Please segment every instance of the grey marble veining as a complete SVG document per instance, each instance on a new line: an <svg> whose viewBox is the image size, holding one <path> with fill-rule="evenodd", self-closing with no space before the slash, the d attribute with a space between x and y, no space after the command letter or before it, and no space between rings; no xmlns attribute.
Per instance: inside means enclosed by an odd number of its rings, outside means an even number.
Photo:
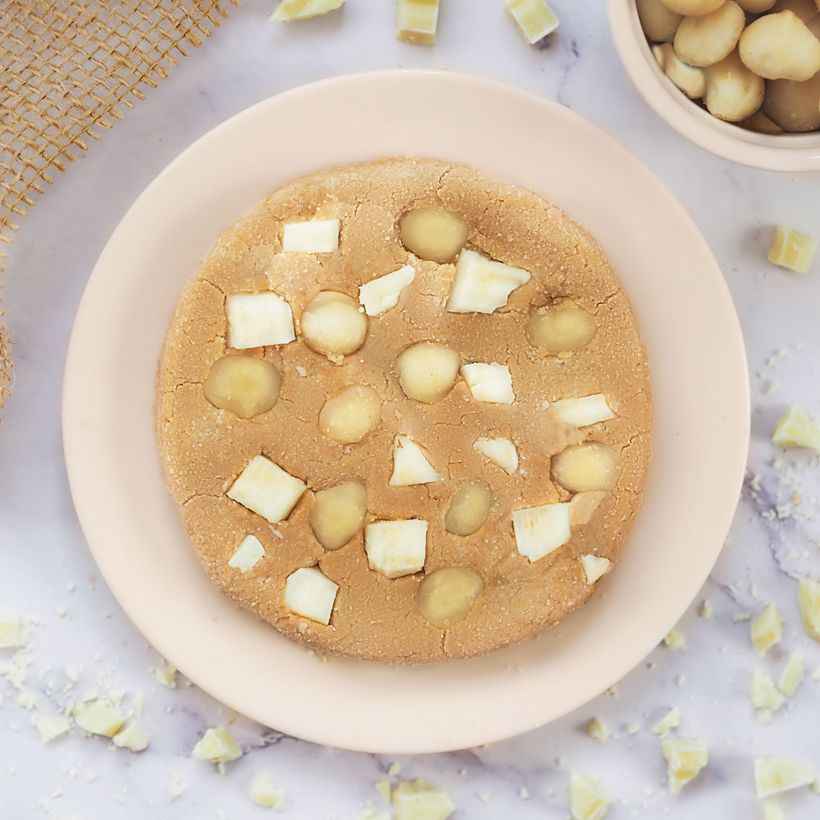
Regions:
<svg viewBox="0 0 820 820"><path fill-rule="evenodd" d="M137 194L188 143L234 112L283 89L338 73L400 66L441 67L487 75L562 102L598 123L642 158L684 203L705 234L725 272L744 325L754 393L753 438L747 482L729 541L711 577L680 625L689 643L684 653L659 648L612 691L551 726L491 747L450 754L400 759L399 778L425 777L451 794L461 818L566 818L568 770L594 772L615 800L610 818L760 818L753 792L752 759L758 755L788 754L820 768L816 731L819 684L809 673L820 666L820 647L805 636L798 619L795 577L820 576L817 458L802 452L779 452L767 440L775 419L789 403L820 413L820 266L804 277L773 268L764 260L772 225L782 222L820 236L820 179L771 174L728 164L687 143L652 114L631 87L617 62L601 0L555 0L563 22L559 38L544 50L527 48L504 15L502 0L445 0L438 43L432 50L394 42L391 3L350 0L343 14L286 28L266 22L270 3L249 0L205 48L199 50L53 186L24 223L13 245L3 295L16 363L14 395L0 426L0 616L34 617L22 702L34 698L37 713L49 714L92 689L144 693L143 725L152 739L148 751L136 755L74 732L46 747L41 743L11 681L0 679L0 816L11 818L249 818L266 816L246 798L249 781L262 770L287 791L284 817L355 819L366 805L386 809L372 786L390 777L392 758L341 752L308 744L238 718L232 727L246 754L221 775L210 765L190 759L190 750L205 728L234 719L225 708L181 679L176 689L164 688L151 673L161 662L120 610L96 572L74 516L62 462L59 395L68 334L85 281L104 242ZM677 798L668 794L658 740L649 728L672 705L682 710L680 735L708 740L712 760L703 775ZM756 723L747 695L751 672L757 665L776 676L793 649L804 652L809 677L768 726ZM759 611L767 601L776 601L786 620L782 645L760 662L749 644L749 623L734 618ZM820 797L806 789L778 799L790 820L820 817ZM593 715L602 718L613 736L601 745L584 734L583 726ZM715 616L707 622L696 613L702 598L710 600ZM175 799L166 788L173 780L187 788ZM9 661L12 652L0 649L0 665Z"/></svg>

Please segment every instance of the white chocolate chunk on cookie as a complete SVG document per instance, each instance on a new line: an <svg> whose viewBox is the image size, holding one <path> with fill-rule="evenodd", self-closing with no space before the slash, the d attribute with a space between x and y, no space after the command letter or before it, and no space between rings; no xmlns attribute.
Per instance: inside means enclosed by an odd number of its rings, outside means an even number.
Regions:
<svg viewBox="0 0 820 820"><path fill-rule="evenodd" d="M518 452L515 445L510 439L501 437L495 438L479 437L474 444L474 449L510 474L514 474L518 470L519 462Z"/></svg>
<svg viewBox="0 0 820 820"><path fill-rule="evenodd" d="M222 726L215 728L209 728L195 745L192 751L192 757L216 764L227 763L242 757L242 750L228 730Z"/></svg>
<svg viewBox="0 0 820 820"><path fill-rule="evenodd" d="M397 0L396 9L396 34L398 39L408 43L430 45L435 43L439 8L439 0Z"/></svg>
<svg viewBox="0 0 820 820"><path fill-rule="evenodd" d="M489 314L506 305L510 294L516 289L529 281L530 272L490 259L475 251L463 250L459 256L456 266L455 276L446 307L447 311L454 313L476 313Z"/></svg>
<svg viewBox="0 0 820 820"><path fill-rule="evenodd" d="M471 395L475 400L492 403L512 404L515 399L510 371L507 366L495 363L472 363L461 366L460 372L466 383Z"/></svg>
<svg viewBox="0 0 820 820"><path fill-rule="evenodd" d="M588 554L580 556L580 561L588 584L593 584L610 571L612 567L611 563L607 558Z"/></svg>
<svg viewBox="0 0 820 820"><path fill-rule="evenodd" d="M569 503L553 503L514 511L512 515L514 532L518 552L533 562L541 559L568 542L571 537Z"/></svg>
<svg viewBox="0 0 820 820"><path fill-rule="evenodd" d="M338 219L327 219L325 220L314 220L289 223L284 226L282 248L283 252L290 253L294 252L311 253L330 253L336 251L339 246L339 234L340 224Z"/></svg>
<svg viewBox="0 0 820 820"><path fill-rule="evenodd" d="M392 789L392 804L394 812L394 820L447 820L455 810L455 806L447 794L423 780L401 782Z"/></svg>
<svg viewBox="0 0 820 820"><path fill-rule="evenodd" d="M101 699L97 699L79 704L74 711L74 717L78 726L87 733L104 736L110 738L117 734L125 723L125 715L117 708Z"/></svg>
<svg viewBox="0 0 820 820"><path fill-rule="evenodd" d="M246 349L264 346L288 344L296 339L291 308L285 300L276 293L268 292L229 294L226 299L226 311L228 330L227 345L235 349Z"/></svg>
<svg viewBox="0 0 820 820"><path fill-rule="evenodd" d="M814 780L814 773L812 768L801 762L785 757L773 757L771 758L755 758L754 763L754 771L756 791L756 796L761 799L811 784Z"/></svg>
<svg viewBox="0 0 820 820"><path fill-rule="evenodd" d="M393 471L389 482L390 486L407 486L432 483L442 481L442 476L438 474L419 445L407 436L399 435L394 439L393 456Z"/></svg>
<svg viewBox="0 0 820 820"><path fill-rule="evenodd" d="M581 526L589 522L596 511L607 494L605 491L585 491L575 494L570 501L570 519L572 527Z"/></svg>
<svg viewBox="0 0 820 820"><path fill-rule="evenodd" d="M260 541L253 534L247 534L228 561L229 566L243 573L250 571L265 555L265 551Z"/></svg>
<svg viewBox="0 0 820 820"><path fill-rule="evenodd" d="M282 0L271 17L272 20L283 22L292 22L311 18L322 15L338 9L344 4L345 0Z"/></svg>
<svg viewBox="0 0 820 820"><path fill-rule="evenodd" d="M668 738L662 742L662 752L667 764L667 773L669 790L674 794L680 793L684 786L696 777L708 763L708 748L705 742L699 739L688 739Z"/></svg>
<svg viewBox="0 0 820 820"><path fill-rule="evenodd" d="M564 423L577 427L588 426L616 418L616 414L611 410L606 397L602 394L595 394L583 397L562 399L553 403L550 408L554 415Z"/></svg>
<svg viewBox="0 0 820 820"><path fill-rule="evenodd" d="M365 530L365 548L370 568L392 579L418 572L423 569L426 558L426 541L428 526L427 521L416 519L379 521L369 524Z"/></svg>
<svg viewBox="0 0 820 820"><path fill-rule="evenodd" d="M506 10L516 23L521 33L529 44L533 45L541 41L558 28L559 21L555 13L550 7L545 0L506 0Z"/></svg>
<svg viewBox="0 0 820 820"><path fill-rule="evenodd" d="M402 292L415 279L415 269L410 265L405 265L397 270L365 283L359 287L359 301L368 316L377 317L396 307Z"/></svg>
<svg viewBox="0 0 820 820"><path fill-rule="evenodd" d="M591 775L571 771L569 787L570 811L572 820L602 820L607 814L610 804L610 799L601 789L597 778Z"/></svg>
<svg viewBox="0 0 820 820"><path fill-rule="evenodd" d="M286 607L292 612L319 623L326 625L330 623L333 607L339 586L327 577L317 567L304 567L298 569L288 576L285 586L284 602Z"/></svg>
<svg viewBox="0 0 820 820"><path fill-rule="evenodd" d="M253 458L226 493L228 497L261 516L271 523L277 523L287 518L306 489L305 483L289 474L279 466L262 455L258 455Z"/></svg>
<svg viewBox="0 0 820 820"><path fill-rule="evenodd" d="M805 632L816 641L820 641L820 583L811 579L802 579L798 586L798 605Z"/></svg>

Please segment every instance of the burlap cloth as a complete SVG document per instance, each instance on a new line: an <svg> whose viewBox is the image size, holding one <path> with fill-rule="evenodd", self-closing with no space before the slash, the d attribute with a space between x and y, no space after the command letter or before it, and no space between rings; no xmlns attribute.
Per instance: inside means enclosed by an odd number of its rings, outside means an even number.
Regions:
<svg viewBox="0 0 820 820"><path fill-rule="evenodd" d="M225 3L217 0L0 0L0 243L0 271L7 255L2 248L10 243L19 221L53 178L53 172L62 170L117 120L150 88L154 88L192 47L199 46L226 17ZM8 395L11 379L10 343L0 320L0 409Z"/></svg>

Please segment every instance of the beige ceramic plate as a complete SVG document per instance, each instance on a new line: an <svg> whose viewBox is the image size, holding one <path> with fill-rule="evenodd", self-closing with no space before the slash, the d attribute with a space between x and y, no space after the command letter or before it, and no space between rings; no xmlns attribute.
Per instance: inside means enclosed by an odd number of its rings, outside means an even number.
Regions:
<svg viewBox="0 0 820 820"><path fill-rule="evenodd" d="M222 124L182 153L140 196L112 236L91 277L77 317L66 366L63 417L66 462L78 515L99 567L122 606L155 647L194 682L236 710L276 729L318 742L359 750L401 753L447 750L487 743L535 728L582 705L631 670L685 611L713 565L732 519L744 467L749 426L746 366L738 321L720 270L695 225L666 189L629 153L596 128L564 108L485 80L448 73L389 72L339 78L307 86L262 102ZM596 235L621 275L637 315L653 368L656 452L645 502L619 564L592 602L541 639L479 659L418 667L396 667L339 659L324 663L224 599L204 574L163 485L152 419L155 372L165 332L178 296L220 233L266 194L290 179L325 166L371 159L386 155L430 156L470 164L509 183L533 188L560 204Z"/></svg>

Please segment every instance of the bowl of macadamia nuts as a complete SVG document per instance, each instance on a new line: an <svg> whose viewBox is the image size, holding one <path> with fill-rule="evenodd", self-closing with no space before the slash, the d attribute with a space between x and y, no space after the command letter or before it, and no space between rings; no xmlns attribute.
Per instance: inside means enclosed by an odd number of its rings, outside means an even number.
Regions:
<svg viewBox="0 0 820 820"><path fill-rule="evenodd" d="M610 21L616 46L627 73L647 103L673 127L696 144L724 158L765 169L790 172L820 172L820 0L609 0Z"/></svg>

